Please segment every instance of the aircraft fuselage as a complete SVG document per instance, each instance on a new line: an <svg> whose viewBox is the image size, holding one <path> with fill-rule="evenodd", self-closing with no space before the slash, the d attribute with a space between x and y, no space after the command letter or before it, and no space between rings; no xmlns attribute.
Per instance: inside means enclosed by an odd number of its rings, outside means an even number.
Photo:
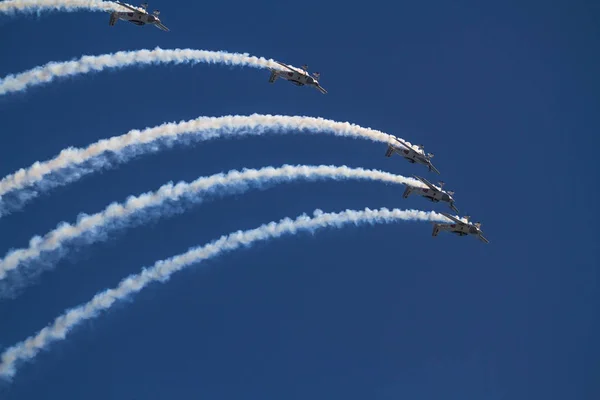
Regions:
<svg viewBox="0 0 600 400"><path fill-rule="evenodd" d="M394 151L395 152L404 158L411 163L417 163L429 166L430 162L427 157L423 154L415 151L411 149L409 149L402 147L397 147L390 144L386 153L386 157L390 157Z"/></svg>
<svg viewBox="0 0 600 400"><path fill-rule="evenodd" d="M449 195L443 192L439 191L434 191L428 188L415 188L415 192L420 195L429 199L434 202L444 201L445 202L450 202L450 198Z"/></svg>
<svg viewBox="0 0 600 400"><path fill-rule="evenodd" d="M113 26L117 20L121 20L132 23L136 25L141 26L147 24L155 24L158 20L155 16L139 12L114 12L111 14L110 25Z"/></svg>
<svg viewBox="0 0 600 400"><path fill-rule="evenodd" d="M429 165L429 162L427 158L423 155L412 150L406 149L397 149L398 152L405 158L414 163L415 162L425 165Z"/></svg>
<svg viewBox="0 0 600 400"><path fill-rule="evenodd" d="M280 77L289 81L299 86L307 85L314 85L317 81L307 73L294 72L287 70L289 71L276 71L276 74Z"/></svg>
<svg viewBox="0 0 600 400"><path fill-rule="evenodd" d="M471 234L472 235L478 235L479 231L476 227L471 225L449 224L436 224L434 228L434 235L432 236L437 236L437 233L442 230L449 231L450 233L454 233L463 236Z"/></svg>

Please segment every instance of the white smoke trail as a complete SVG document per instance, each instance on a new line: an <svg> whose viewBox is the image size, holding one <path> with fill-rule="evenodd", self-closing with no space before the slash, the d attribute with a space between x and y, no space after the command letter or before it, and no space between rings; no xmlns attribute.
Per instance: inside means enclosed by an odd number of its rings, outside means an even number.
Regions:
<svg viewBox="0 0 600 400"><path fill-rule="evenodd" d="M156 151L180 143L205 141L224 137L237 137L249 135L259 136L269 132L281 134L294 132L317 133L321 132L343 137L362 138L377 142L386 143L394 141L392 135L346 122L340 122L314 117L252 114L247 116L200 117L193 120L167 123L142 130L133 130L123 135L101 140L84 148L68 148L63 150L55 157L47 161L37 162L25 169L21 169L5 177L0 180L0 217L8 211L1 197L10 192L24 189L35 185L37 190L45 191L57 186L61 186L77 180L83 176L102 169L109 168L118 163L123 163L139 155ZM17 199L14 208L18 208L39 194L35 191ZM100 156L108 152L116 154L116 160ZM52 173L60 173L59 178L43 180ZM161 140L162 146L145 146ZM91 166L84 165L93 162Z"/></svg>
<svg viewBox="0 0 600 400"><path fill-rule="evenodd" d="M83 238L86 245L106 238L107 230L123 228L134 225L131 216L135 216L135 223L143 223L152 217L164 216L181 209L171 206L165 206L165 202L186 199L197 204L203 201L203 196L214 194L223 195L244 192L254 187L261 188L269 185L301 179L312 181L327 179L342 180L352 179L376 181L395 184L409 184L413 186L425 187L419 180L388 173L383 171L343 166L327 166L285 165L279 168L269 167L258 169L245 169L241 172L236 170L199 178L191 183L181 182L175 185L170 182L160 187L157 191L129 197L124 204L113 203L100 212L92 215L80 214L75 224L59 223L55 229L42 236L35 236L30 240L28 248L12 250L0 261L0 281L7 277L7 274L21 266L31 266L27 272L27 279L20 276L8 285L0 285L0 298L11 296L28 281L51 267L51 262L40 265L30 263L38 259L43 253L63 250L62 246L71 240ZM157 207L163 207L160 211L144 216L144 212ZM56 253L52 261L56 261L61 255Z"/></svg>
<svg viewBox="0 0 600 400"><path fill-rule="evenodd" d="M286 217L278 222L272 222L247 231L238 231L222 237L204 246L193 248L185 253L155 263L152 267L143 269L141 273L132 275L122 280L116 288L106 290L95 295L93 299L87 303L71 309L55 319L53 323L44 328L35 335L5 350L0 357L0 376L9 379L15 375L17 362L33 359L38 352L53 342L65 338L72 328L84 321L97 316L100 312L109 309L114 303L140 291L150 283L159 281L166 282L172 274L188 266L242 247L248 247L254 243L304 231L313 232L318 229L329 227L340 228L349 224L359 225L364 224L389 223L401 220L436 221L445 221L445 217L437 213L414 210L384 209L374 210L367 208L363 210L348 210L338 213L325 213L317 209L312 218L304 214L293 220Z"/></svg>
<svg viewBox="0 0 600 400"><path fill-rule="evenodd" d="M13 14L17 12L30 13L34 13L42 11L62 11L71 12L83 10L94 11L126 11L127 9L111 1L91 0L5 0L0 3L0 13L7 14Z"/></svg>
<svg viewBox="0 0 600 400"><path fill-rule="evenodd" d="M84 56L76 60L64 62L52 62L15 75L10 75L0 80L0 95L23 90L31 86L48 83L57 78L102 71L107 68L122 68L127 66L166 63L180 64L187 63L193 64L200 63L219 64L259 68L281 69L282 67L272 60L239 53L230 53L223 51L214 51L187 49L162 49L158 47L153 50L146 49L134 51L124 51L96 56Z"/></svg>

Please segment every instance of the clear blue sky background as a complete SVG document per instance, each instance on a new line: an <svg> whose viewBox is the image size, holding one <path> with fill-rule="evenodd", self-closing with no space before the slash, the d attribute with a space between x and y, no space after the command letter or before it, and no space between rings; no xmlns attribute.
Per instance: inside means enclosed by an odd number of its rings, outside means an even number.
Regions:
<svg viewBox="0 0 600 400"><path fill-rule="evenodd" d="M375 128L427 146L449 189L455 190L458 208L481 222L491 244L445 234L432 239L430 223L411 223L324 231L281 239L232 253L177 274L166 285L156 284L82 327L21 368L12 384L0 386L2 400L59 397L66 399L425 399L600 399L600 294L598 286L598 142L600 99L600 5L595 1L371 1L367 3L330 1L289 3L271 1L193 2L154 0L149 9L158 8L171 32L119 22L111 29L108 13L62 13L0 18L0 77L49 62L125 50L161 47L247 52L320 71L327 95L279 81L269 86L268 71L203 65L134 68L76 77L0 98L0 176L51 157L67 146L81 146L138 128L203 116L261 113L318 116ZM181 215L129 230L103 243L80 248L15 299L0 301L0 347L10 346L39 330L69 307L88 301L93 295L146 266L227 233L320 208L328 212L369 206L448 210L416 197L401 199L403 187L361 182L292 183L208 202ZM319 136L292 135L217 141L153 154L54 191L0 221L0 252L26 245L31 236L49 231L60 221L74 221L79 212L95 213L111 202L154 189L170 180L187 180L231 169L285 164L330 164L383 169L405 175L418 174L437 179L423 167L384 157L385 147L365 141Z"/></svg>

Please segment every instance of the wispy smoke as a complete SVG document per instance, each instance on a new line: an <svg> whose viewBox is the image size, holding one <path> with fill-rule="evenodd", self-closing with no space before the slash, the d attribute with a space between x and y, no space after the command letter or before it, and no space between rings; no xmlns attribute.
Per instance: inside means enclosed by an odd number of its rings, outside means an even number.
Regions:
<svg viewBox="0 0 600 400"><path fill-rule="evenodd" d="M223 51L214 51L187 49L161 49L157 47L153 50L122 51L115 53L96 56L84 56L77 60L62 62L52 62L15 75L10 75L0 80L0 95L24 90L29 87L50 82L57 78L65 77L101 71L108 68L121 68L129 66L165 63L180 64L190 64L203 63L262 68L282 69L282 67L272 60L238 53L230 53Z"/></svg>
<svg viewBox="0 0 600 400"><path fill-rule="evenodd" d="M75 224L62 222L53 230L42 236L35 236L30 240L28 248L12 250L0 261L0 281L11 275L15 277L0 283L0 297L9 297L15 295L19 289L43 272L53 266L51 261L40 264L34 262L45 252L54 252L52 261L58 260L66 250L62 246L73 240L80 239L77 244L90 244L108 238L108 231L145 223L150 219L170 215L183 210L174 203L184 199L193 204L199 204L204 200L204 196L217 195L238 194L254 188L265 188L272 185L301 179L311 181L328 179L339 180L346 180L350 179L376 181L395 184L409 184L415 186L424 186L420 181L381 171L343 166L327 166L285 165L279 168L269 167L258 169L233 170L226 173L219 173L211 176L199 178L191 183L181 182L174 184L170 182L160 187L157 191L129 197L125 203L113 203L100 212L92 215L81 214Z"/></svg>
<svg viewBox="0 0 600 400"><path fill-rule="evenodd" d="M0 216L20 207L38 195L38 191L44 191L73 182L90 173L109 168L143 154L159 151L179 143L186 144L216 139L223 137L260 136L268 133L277 134L300 133L328 133L336 136L366 139L377 142L386 143L393 141L393 136L376 130L359 126L355 124L305 116L292 116L253 114L249 116L200 117L196 119L177 123L173 122L141 130L133 130L123 135L101 140L84 148L68 148L63 150L55 157L47 161L37 162L25 169L21 169L0 180ZM7 193L21 190L10 205L3 198ZM49 174L53 174L52 179L45 179ZM113 153L111 158L106 157L108 152ZM22 190L31 187L29 192Z"/></svg>
<svg viewBox="0 0 600 400"><path fill-rule="evenodd" d="M328 227L339 228L351 224L357 225L362 224L389 223L402 220L425 221L445 221L445 217L438 213L413 210L386 209L372 210L367 208L361 211L349 210L338 213L324 213L320 210L316 210L312 218L304 214L294 220L285 218L278 222L271 222L255 229L234 232L204 246L193 248L183 254L156 262L151 268L144 268L140 274L131 275L120 282L116 288L106 290L95 295L93 299L87 303L71 309L55 319L53 323L44 328L35 335L5 350L0 357L0 376L9 379L15 375L18 362L33 359L39 351L45 348L51 343L65 338L71 329L83 321L96 317L102 311L109 309L114 303L140 291L150 283L159 281L166 282L172 274L188 266L242 247L248 247L257 242L306 231L313 232L318 229Z"/></svg>
<svg viewBox="0 0 600 400"><path fill-rule="evenodd" d="M27 13L34 13L42 11L56 11L71 12L83 10L94 11L123 11L127 9L111 1L89 0L5 0L0 3L0 13L11 14L18 12Z"/></svg>

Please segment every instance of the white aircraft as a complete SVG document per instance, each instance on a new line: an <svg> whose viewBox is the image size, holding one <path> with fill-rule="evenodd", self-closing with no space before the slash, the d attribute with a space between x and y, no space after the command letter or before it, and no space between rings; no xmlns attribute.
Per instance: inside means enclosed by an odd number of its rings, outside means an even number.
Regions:
<svg viewBox="0 0 600 400"><path fill-rule="evenodd" d="M428 199L433 202L440 202L440 201L449 203L450 208L457 213L460 211L455 207L453 198L454 192L452 191L447 191L443 190L444 182L440 181L439 183L439 187L432 184L424 178L415 175L414 177L426 185L429 188L424 188L420 187L412 186L408 183L405 192L404 190L403 198L408 198L412 193L416 193Z"/></svg>
<svg viewBox="0 0 600 400"><path fill-rule="evenodd" d="M298 68L275 61L276 62L288 70L289 71L284 71L270 68L271 72L269 83L274 83L276 79L280 77L289 81L298 86L302 86L306 85L314 87L322 93L327 95L327 91L319 84L318 79L320 79L320 73L318 72L313 73L312 76L308 73L308 66L304 64L301 68Z"/></svg>
<svg viewBox="0 0 600 400"><path fill-rule="evenodd" d="M440 213L455 223L451 224L439 224L435 223L434 226L432 236L437 236L440 231L443 230L458 234L459 236L463 236L471 234L473 235L477 235L478 239L485 243L490 243L483 235L480 222L472 223L469 222L470 216L465 216L464 218L467 222L459 220L459 219L446 213Z"/></svg>
<svg viewBox="0 0 600 400"><path fill-rule="evenodd" d="M147 11L148 3L141 3L141 9L136 8L124 3L115 0L115 3L132 11L130 12L121 12L115 11L111 13L109 24L110 26L114 26L119 19L125 21L141 26L147 24L152 25L164 31L168 32L169 30L166 26L162 24L158 16L161 12L159 10L155 10L151 16Z"/></svg>
<svg viewBox="0 0 600 400"><path fill-rule="evenodd" d="M435 156L431 153L425 154L423 145L416 145L412 147L402 140L395 137L393 138L400 143L404 148L404 149L389 144L387 150L385 154L386 157L391 157L394 152L400 155L406 159L411 163L417 163L422 164L428 166L430 172L432 170L438 174L440 173L433 165L430 160Z"/></svg>

